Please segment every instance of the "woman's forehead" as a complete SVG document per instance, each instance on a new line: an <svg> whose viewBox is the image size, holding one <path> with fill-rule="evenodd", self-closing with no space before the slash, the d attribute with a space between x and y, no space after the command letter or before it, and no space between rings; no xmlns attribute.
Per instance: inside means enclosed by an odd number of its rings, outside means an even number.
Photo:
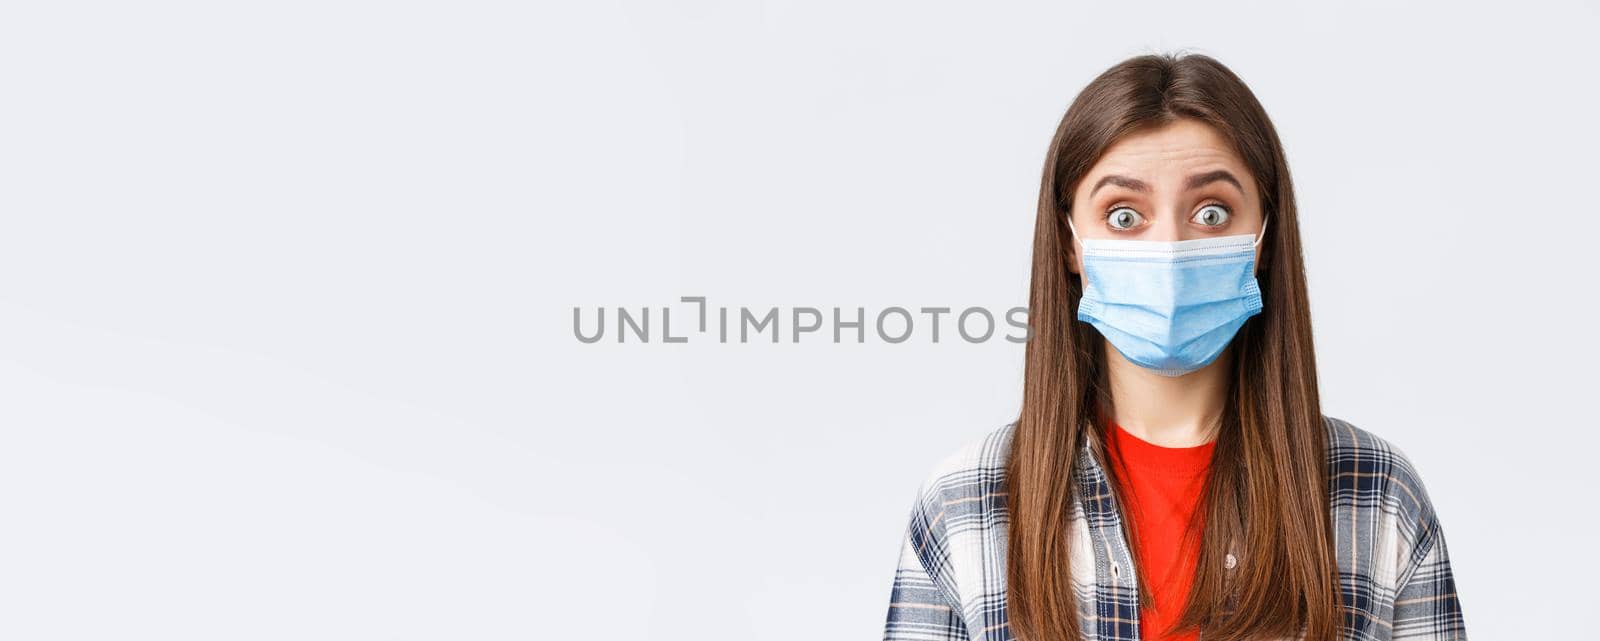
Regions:
<svg viewBox="0 0 1600 641"><path fill-rule="evenodd" d="M1181 119L1159 127L1141 129L1122 138L1107 149L1078 183L1077 195L1087 196L1094 187L1109 183L1125 186L1134 186L1135 191L1184 191L1201 182L1195 177L1222 172L1234 177L1247 195L1254 193L1252 174L1230 141L1212 126L1193 119Z"/></svg>
<svg viewBox="0 0 1600 641"><path fill-rule="evenodd" d="M1144 129L1128 134L1109 147L1096 163L1092 171L1115 166L1124 169L1139 169L1158 170L1169 167L1186 168L1205 163L1223 164L1231 168L1244 169L1244 163L1231 142L1212 126L1193 119L1182 119L1159 127Z"/></svg>

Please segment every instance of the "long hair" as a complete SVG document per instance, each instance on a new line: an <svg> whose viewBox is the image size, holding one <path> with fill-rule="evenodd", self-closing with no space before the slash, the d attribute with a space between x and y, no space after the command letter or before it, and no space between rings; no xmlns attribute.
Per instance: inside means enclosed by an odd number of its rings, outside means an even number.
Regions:
<svg viewBox="0 0 1600 641"><path fill-rule="evenodd" d="M1324 430L1319 402L1306 283L1294 196L1285 156L1273 125L1249 88L1223 64L1200 54L1141 55L1113 66L1090 83L1072 102L1055 132L1044 167L1034 237L1029 313L1033 336L1027 344L1023 402L1009 454L1005 479L1010 524L1008 543L1008 616L1013 635L1024 641L1067 641L1080 639L1078 613L1069 566L1069 527L1077 491L1078 453L1086 447L1098 461L1106 461L1099 423L1111 404L1102 338L1089 324L1075 322L1083 282L1068 269L1072 241L1066 223L1074 188L1109 146L1130 133L1188 117L1209 124L1231 142L1252 173L1272 227L1263 240L1258 277L1265 307L1242 326L1231 344L1229 390L1197 519L1203 519L1204 531L1191 591L1177 627L1200 629L1201 638L1221 640L1304 636L1307 641L1335 639L1342 622L1327 493ZM1225 567L1231 544L1238 565ZM1141 602L1150 601L1141 579Z"/></svg>

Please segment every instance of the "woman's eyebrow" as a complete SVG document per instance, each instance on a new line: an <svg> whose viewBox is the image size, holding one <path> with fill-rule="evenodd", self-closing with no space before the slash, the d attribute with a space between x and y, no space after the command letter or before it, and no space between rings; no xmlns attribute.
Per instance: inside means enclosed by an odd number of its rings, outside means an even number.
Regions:
<svg viewBox="0 0 1600 641"><path fill-rule="evenodd" d="M1132 178L1113 174L1104 176L1097 181L1091 190L1090 197L1103 186L1110 184L1122 187L1139 192L1148 192L1151 190L1148 184L1142 181Z"/></svg>
<svg viewBox="0 0 1600 641"><path fill-rule="evenodd" d="M1244 190L1242 184L1229 170L1220 169L1191 176L1186 181L1185 190L1193 190L1210 184L1214 182L1226 182L1231 184L1242 193ZM1093 196L1099 189L1107 185L1114 185L1140 192L1148 192L1152 190L1148 184L1140 180L1120 175L1110 174L1099 179L1092 188L1089 196Z"/></svg>
<svg viewBox="0 0 1600 641"><path fill-rule="evenodd" d="M1239 180L1230 172L1224 169L1220 169L1191 176L1187 180L1185 190L1194 190L1214 182L1225 182L1230 183L1243 194L1244 190Z"/></svg>

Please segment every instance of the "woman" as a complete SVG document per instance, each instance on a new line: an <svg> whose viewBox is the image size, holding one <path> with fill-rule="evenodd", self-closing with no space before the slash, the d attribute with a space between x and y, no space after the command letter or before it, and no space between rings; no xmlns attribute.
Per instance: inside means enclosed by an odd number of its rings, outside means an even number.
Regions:
<svg viewBox="0 0 1600 641"><path fill-rule="evenodd" d="M1424 486L1402 452L1370 433L1321 414L1297 215L1288 169L1275 129L1247 86L1209 56L1139 56L1114 66L1089 84L1068 109L1055 134L1044 170L1036 224L1023 404L1019 418L945 459L922 485L905 538L884 637L891 640L1362 639L1465 639L1444 539Z"/></svg>

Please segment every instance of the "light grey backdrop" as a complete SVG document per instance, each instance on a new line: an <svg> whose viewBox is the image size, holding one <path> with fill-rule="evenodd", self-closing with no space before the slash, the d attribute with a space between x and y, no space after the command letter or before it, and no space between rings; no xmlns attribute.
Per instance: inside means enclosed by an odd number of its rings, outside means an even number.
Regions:
<svg viewBox="0 0 1600 641"><path fill-rule="evenodd" d="M1013 418L1019 403L1022 347L1010 343L582 344L571 333L573 306L673 306L681 295L729 306L1010 306L1024 304L1038 175L1052 129L1071 97L1097 72L1130 54L1186 48L1220 57L1252 86L1280 128L1300 194L1325 410L1392 440L1415 460L1444 520L1472 635L1482 639L1568 637L1592 599L1594 454L1596 169L1595 4L1517 2L1498 9L1390 4L775 2L336 2L11 2L0 13L0 637L19 639L859 639L879 636L900 537L916 485L940 456Z"/></svg>

